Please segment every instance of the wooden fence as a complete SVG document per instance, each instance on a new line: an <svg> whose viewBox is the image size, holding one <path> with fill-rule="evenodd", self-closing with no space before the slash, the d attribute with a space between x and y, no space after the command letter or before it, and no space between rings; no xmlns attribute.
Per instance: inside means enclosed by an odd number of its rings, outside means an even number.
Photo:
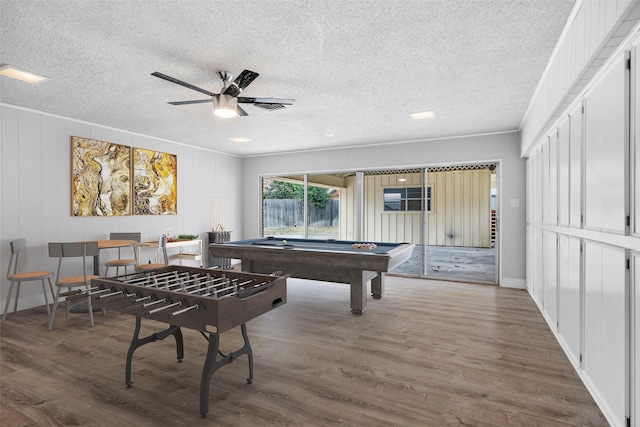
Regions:
<svg viewBox="0 0 640 427"><path fill-rule="evenodd" d="M303 203L293 199L265 199L263 202L263 224L265 228L292 227L302 227L304 224ZM309 220L309 226L319 227L326 226L339 226L339 200L335 199L328 200L323 208L317 208L310 203L308 210Z"/></svg>

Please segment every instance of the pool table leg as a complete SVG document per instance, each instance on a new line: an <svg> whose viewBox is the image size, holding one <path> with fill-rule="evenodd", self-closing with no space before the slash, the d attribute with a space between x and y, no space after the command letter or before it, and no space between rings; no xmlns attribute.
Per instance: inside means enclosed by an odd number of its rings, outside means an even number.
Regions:
<svg viewBox="0 0 640 427"><path fill-rule="evenodd" d="M351 289L350 293L351 313L360 315L364 313L367 307L366 296L367 279L364 271L350 271L350 281Z"/></svg>
<svg viewBox="0 0 640 427"><path fill-rule="evenodd" d="M371 291L373 299L380 299L384 293L385 288L384 277L384 272L377 272L377 275L371 279Z"/></svg>

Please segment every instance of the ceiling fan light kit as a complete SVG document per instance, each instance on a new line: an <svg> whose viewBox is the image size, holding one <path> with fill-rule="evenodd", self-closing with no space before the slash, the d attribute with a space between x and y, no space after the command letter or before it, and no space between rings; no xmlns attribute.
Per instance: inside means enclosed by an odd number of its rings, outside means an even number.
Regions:
<svg viewBox="0 0 640 427"><path fill-rule="evenodd" d="M167 102L172 105L179 105L196 104L212 102L214 115L225 118L248 115L237 103L248 103L270 111L285 108L285 105L292 105L295 99L268 98L246 97L239 96L249 84L259 76L259 74L250 70L245 70L232 82L233 75L225 71L219 71L218 76L223 81L223 85L221 93L217 94L211 92L164 74L157 72L152 73L151 75L207 95L211 98L198 100Z"/></svg>
<svg viewBox="0 0 640 427"><path fill-rule="evenodd" d="M237 105L237 98L224 94L220 94L213 97L213 106L214 104L213 113L217 116L223 118L229 118L238 116Z"/></svg>

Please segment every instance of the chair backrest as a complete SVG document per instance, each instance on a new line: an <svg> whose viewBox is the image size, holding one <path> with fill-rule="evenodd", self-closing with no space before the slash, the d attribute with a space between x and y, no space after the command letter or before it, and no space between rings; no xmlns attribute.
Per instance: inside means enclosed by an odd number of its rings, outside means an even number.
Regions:
<svg viewBox="0 0 640 427"><path fill-rule="evenodd" d="M84 242L73 242L53 243L49 243L48 248L50 257L59 257L57 277L59 281L61 266L63 258L75 258L82 257L83 268L83 272L86 281L87 273L87 265L86 258L97 256L99 252L98 241L88 241Z"/></svg>
<svg viewBox="0 0 640 427"><path fill-rule="evenodd" d="M136 242L140 242L141 240L141 233L139 232L113 232L111 233L110 234L110 240L135 240Z"/></svg>
<svg viewBox="0 0 640 427"><path fill-rule="evenodd" d="M141 232L111 232L110 235L110 240L133 240L139 243L141 240ZM138 261L138 251L135 249L133 249L133 253L137 264ZM117 247L118 258L121 259L121 249L124 248Z"/></svg>
<svg viewBox="0 0 640 427"><path fill-rule="evenodd" d="M21 238L11 241L10 242L10 246L11 254L8 266L7 275L7 279L9 279L11 275L19 272L19 262L20 254L26 251L26 238Z"/></svg>
<svg viewBox="0 0 640 427"><path fill-rule="evenodd" d="M98 241L87 241L85 242L73 242L53 243L49 243L49 256L62 258L73 257L77 257L96 256L99 252Z"/></svg>

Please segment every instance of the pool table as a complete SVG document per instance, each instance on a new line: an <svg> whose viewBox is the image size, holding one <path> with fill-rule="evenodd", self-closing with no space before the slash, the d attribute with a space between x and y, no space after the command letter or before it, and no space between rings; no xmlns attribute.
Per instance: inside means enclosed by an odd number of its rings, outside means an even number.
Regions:
<svg viewBox="0 0 640 427"><path fill-rule="evenodd" d="M292 277L350 284L351 288L350 295L352 314L363 314L367 307L366 290L367 282L371 279L371 290L373 298L380 299L384 292L384 273L410 258L414 245L409 243L393 243L375 242L375 248L357 248L352 245L362 242L328 239L313 239L265 237L224 243L213 243L209 245L210 252L215 257L240 259L242 271L261 273L270 273L279 271Z"/></svg>

